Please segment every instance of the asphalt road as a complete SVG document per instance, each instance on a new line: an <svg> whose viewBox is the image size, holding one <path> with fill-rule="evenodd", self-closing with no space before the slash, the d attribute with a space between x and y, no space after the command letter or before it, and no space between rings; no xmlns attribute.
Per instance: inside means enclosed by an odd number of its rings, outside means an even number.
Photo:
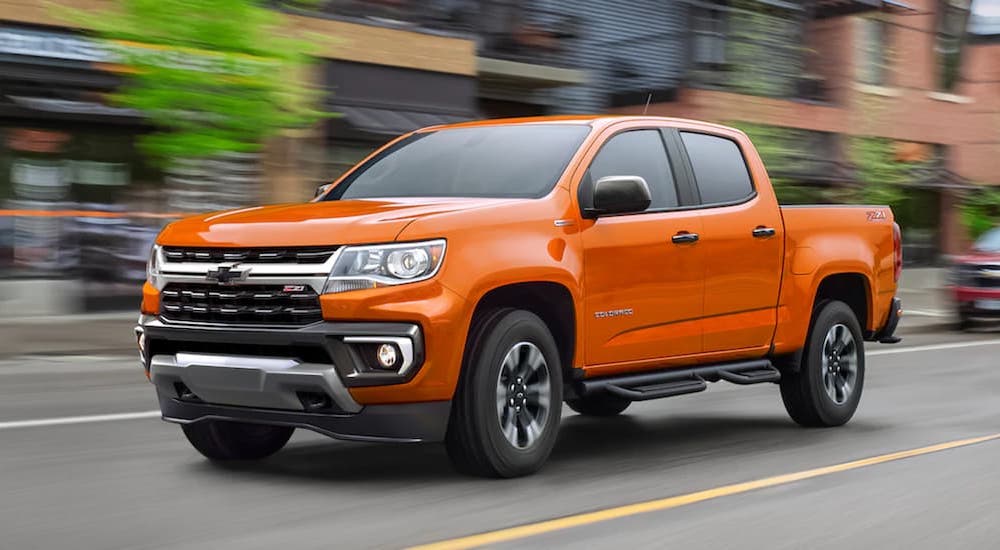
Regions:
<svg viewBox="0 0 1000 550"><path fill-rule="evenodd" d="M927 334L912 336L898 346L871 345L864 399L855 419L842 429L800 429L787 418L774 385L741 388L717 383L705 393L634 405L623 417L596 421L566 413L561 436L547 468L532 478L503 481L473 479L454 475L440 446L381 445L339 442L300 432L281 454L254 465L213 467L188 446L179 429L149 416L129 419L79 418L92 415L154 411L154 395L131 356L25 357L0 361L0 549L181 548L229 549L399 548L669 497L966 438L1000 433L1000 332L973 335ZM1000 533L1000 439L842 471L646 513L617 515L602 522L581 521L571 527L497 542L501 547L677 548L996 548ZM33 423L29 421L71 417L73 424Z"/></svg>

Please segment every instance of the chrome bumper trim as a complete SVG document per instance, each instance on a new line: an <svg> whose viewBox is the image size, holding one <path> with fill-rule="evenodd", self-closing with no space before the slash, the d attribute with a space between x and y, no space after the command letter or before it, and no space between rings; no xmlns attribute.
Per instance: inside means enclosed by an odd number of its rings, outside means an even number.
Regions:
<svg viewBox="0 0 1000 550"><path fill-rule="evenodd" d="M307 363L294 358L286 358L180 352L174 355L154 355L150 361L150 380L165 395L175 395L174 383L181 382L205 402L227 405L300 411L304 410L296 392L322 392L328 395L340 410L349 413L358 413L363 407L355 401L343 384L333 364Z"/></svg>

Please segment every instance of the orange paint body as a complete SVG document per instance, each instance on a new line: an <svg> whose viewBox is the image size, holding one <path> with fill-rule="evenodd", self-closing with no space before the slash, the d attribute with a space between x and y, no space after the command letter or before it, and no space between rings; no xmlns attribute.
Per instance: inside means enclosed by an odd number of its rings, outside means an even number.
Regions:
<svg viewBox="0 0 1000 550"><path fill-rule="evenodd" d="M244 247L344 245L447 239L447 251L441 269L432 280L321 296L323 318L330 321L394 321L420 324L426 344L426 359L415 377L402 384L350 388L352 396L361 404L419 402L451 399L456 388L470 324L477 304L489 291L514 283L547 282L565 286L574 303L576 332L573 366L589 377L789 353L804 346L817 288L830 275L848 273L863 276L867 289L866 330L873 332L885 324L895 289L892 215L887 207L809 207L779 208L764 166L748 138L738 130L692 121L651 117L550 117L533 119L465 123L451 127L517 123L586 124L592 129L551 192L539 199L420 198L334 201L252 208L189 218L169 225L156 241L163 246ZM582 215L576 192L594 156L607 139L625 129L672 128L721 136L735 141L743 152L757 193L742 204L587 219ZM143 292L143 312L154 313L159 308L156 290L147 284ZM697 243L675 245L670 238L682 230L702 235ZM759 225L776 229L774 237L753 239L750 232ZM601 318L594 314L628 308L632 314ZM872 221L867 214L875 208L887 214Z"/></svg>

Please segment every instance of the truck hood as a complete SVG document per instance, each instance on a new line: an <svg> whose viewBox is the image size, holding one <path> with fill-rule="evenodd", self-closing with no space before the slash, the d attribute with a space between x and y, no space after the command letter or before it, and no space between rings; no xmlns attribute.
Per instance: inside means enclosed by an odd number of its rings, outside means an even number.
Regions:
<svg viewBox="0 0 1000 550"><path fill-rule="evenodd" d="M183 219L168 225L156 240L158 244L176 246L266 247L301 246L316 246L392 242L406 226L415 219L438 214L492 207L518 201L506 199L421 198L414 199L349 200L253 207L236 210L211 213Z"/></svg>

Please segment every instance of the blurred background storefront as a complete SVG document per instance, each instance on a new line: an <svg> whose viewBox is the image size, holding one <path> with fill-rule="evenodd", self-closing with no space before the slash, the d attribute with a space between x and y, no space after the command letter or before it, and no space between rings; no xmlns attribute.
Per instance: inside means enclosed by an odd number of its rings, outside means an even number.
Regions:
<svg viewBox="0 0 1000 550"><path fill-rule="evenodd" d="M785 202L892 202L904 231L907 262L931 266L964 249L968 241L959 210L963 200L981 187L1000 184L995 160L1000 148L1000 23L975 11L970 0L500 0L276 0L265 3L285 15L290 32L315 38L317 60L308 79L321 90L319 109L338 114L310 128L287 132L269 141L259 155L237 155L161 168L149 164L135 144L136 137L151 129L140 114L113 106L107 97L124 79L100 44L71 28L50 7L33 0L7 0L0 24L0 282L46 281L78 309L132 307L148 244L162 224L180 214L255 203L301 201L393 136L424 126L470 119L586 112L642 113L702 119L739 126L755 139ZM112 0L60 0L56 3L79 8L111 6ZM0 291L0 304L22 291Z"/></svg>
<svg viewBox="0 0 1000 550"><path fill-rule="evenodd" d="M36 27L4 25L0 28L0 147L0 208L16 214L4 216L3 241L0 246L3 279L38 279L34 285L19 285L18 289L42 296L58 294L73 280L73 292L82 307L122 307L117 297L134 295L134 281L142 277L146 251L159 226L124 217L124 213L142 211L162 177L146 163L134 147L135 137L144 130L142 118L136 112L107 105L102 98L121 84L118 76L101 68L107 54L87 39L71 33ZM73 215L86 211L101 212L102 216Z"/></svg>

